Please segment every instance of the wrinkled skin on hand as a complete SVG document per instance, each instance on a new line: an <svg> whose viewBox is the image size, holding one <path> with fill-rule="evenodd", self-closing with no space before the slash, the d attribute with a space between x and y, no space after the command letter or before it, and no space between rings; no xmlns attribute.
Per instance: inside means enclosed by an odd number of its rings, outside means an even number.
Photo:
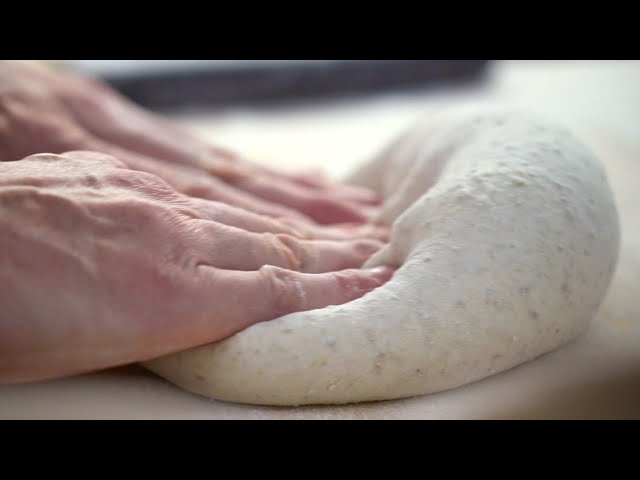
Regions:
<svg viewBox="0 0 640 480"><path fill-rule="evenodd" d="M186 196L155 174L131 170L119 159L100 153L75 151L60 155L42 154L0 164L0 304L3 310L0 325L0 381L15 382L63 376L144 360L228 337L254 323L273 319L286 313L348 302L381 285L392 275L388 267L371 270L356 269L382 244L376 240L327 240L314 238L312 230L300 235L294 228L279 221L218 202ZM62 149L70 142L79 140L77 131L68 137L45 136L50 146ZM63 128L43 111L37 128ZM25 145L14 144L10 154L16 156ZM14 104L14 114L31 115ZM29 134L43 136L36 128Z"/></svg>
<svg viewBox="0 0 640 480"><path fill-rule="evenodd" d="M158 175L180 192L193 196L219 201L273 217L284 217L294 224L347 224L327 230L332 234L358 236L380 235L379 229L358 225L366 222L375 213L379 198L372 192L356 187L336 185L322 179L316 174L288 174L255 164L228 150L205 143L166 120L136 106L98 80L21 62L0 61L0 161L16 160L37 153L59 153L72 150L91 150L113 155L132 169L146 171Z"/></svg>
<svg viewBox="0 0 640 480"><path fill-rule="evenodd" d="M0 306L0 381L25 381L71 374L139 361L224 338L251 325L290 312L343 303L359 297L389 279L390 270L354 270L386 240L387 230L365 223L375 211L378 200L370 191L328 183L314 175L282 173L253 163L225 149L205 143L167 121L133 105L99 81L26 63L0 61L0 220Z"/></svg>

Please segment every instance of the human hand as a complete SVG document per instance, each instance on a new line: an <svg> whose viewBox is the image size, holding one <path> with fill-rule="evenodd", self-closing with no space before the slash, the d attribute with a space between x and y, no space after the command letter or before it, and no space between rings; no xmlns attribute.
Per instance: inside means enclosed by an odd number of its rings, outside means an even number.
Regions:
<svg viewBox="0 0 640 480"><path fill-rule="evenodd" d="M126 169L123 163L110 156L92 152L69 152L62 155L40 154L17 161L0 163L0 330L0 382L18 382L79 373L149 359L202 344L221 340L255 323L272 319L283 314L348 302L383 284L391 275L391 269L355 270L382 244L374 240L329 241L298 237L295 231L273 219L214 202L187 197L153 174Z"/></svg>
<svg viewBox="0 0 640 480"><path fill-rule="evenodd" d="M95 79L25 63L4 61L0 65L0 160L13 160L41 152L59 153L77 149L98 151L116 156L131 168L156 174L182 193L223 202L266 215L296 219L300 222L325 224L364 223L374 215L379 200L373 192L362 188L333 184L316 175L281 172L249 161L229 150L208 144L191 135L173 123L134 105L105 84ZM354 232L353 225L345 225L349 235Z"/></svg>

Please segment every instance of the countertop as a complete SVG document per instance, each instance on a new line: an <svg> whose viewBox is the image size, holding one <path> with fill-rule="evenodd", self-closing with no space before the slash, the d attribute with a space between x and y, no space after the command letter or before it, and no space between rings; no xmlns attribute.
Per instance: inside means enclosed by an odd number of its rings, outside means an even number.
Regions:
<svg viewBox="0 0 640 480"><path fill-rule="evenodd" d="M413 120L436 109L459 104L500 104L526 108L566 125L592 149L604 163L616 198L622 227L622 238L619 264L606 299L588 331L564 347L508 371L462 387L431 395L400 400L339 406L286 408L248 406L211 400L185 392L136 365L63 379L25 384L0 386L0 419L428 419L640 418L640 217L640 61L511 61L494 63L485 83L476 86L395 92L353 99L207 112L184 112L174 116L197 133L239 150L261 161L283 167L321 166L337 179L364 160Z"/></svg>

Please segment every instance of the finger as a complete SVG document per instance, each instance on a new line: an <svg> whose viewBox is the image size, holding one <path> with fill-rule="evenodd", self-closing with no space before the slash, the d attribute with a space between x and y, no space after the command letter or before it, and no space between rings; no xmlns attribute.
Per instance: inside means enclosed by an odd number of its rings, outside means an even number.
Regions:
<svg viewBox="0 0 640 480"><path fill-rule="evenodd" d="M271 217L233 206L220 202L199 198L191 197L184 195L184 203L192 206L204 219L256 233L284 233L293 235L302 238L311 238L303 226L307 223L298 221L295 225L290 225Z"/></svg>
<svg viewBox="0 0 640 480"><path fill-rule="evenodd" d="M293 270L311 273L327 272L359 267L382 246L381 242L373 240L333 241L325 240L304 240L285 234L259 234L199 219L193 219L189 221L191 247L197 254L197 262L228 270L257 270L266 264Z"/></svg>
<svg viewBox="0 0 640 480"><path fill-rule="evenodd" d="M365 205L379 205L381 202L381 196L375 192L362 187L351 186L338 184L327 184L321 189L328 194L344 200L350 200L350 201Z"/></svg>
<svg viewBox="0 0 640 480"><path fill-rule="evenodd" d="M169 162L192 163L194 158L208 154L207 146L178 126L138 106L98 79L68 72L56 71L44 69L26 69L28 74L45 82L54 89L59 99L84 129L102 140L132 151L145 155L159 158Z"/></svg>
<svg viewBox="0 0 640 480"><path fill-rule="evenodd" d="M334 203L341 202L351 208L357 209L361 204L365 206L380 204L380 198L376 193L364 188L347 186L318 181L304 181L305 175L289 174L285 172L279 172L267 166L252 164L238 156L232 161L215 158L203 159L201 163L202 168L210 174L245 191L252 193L266 200L288 206L302 211L301 204L316 198L326 197Z"/></svg>
<svg viewBox="0 0 640 480"><path fill-rule="evenodd" d="M392 277L393 270L388 267L378 267L368 270L351 269L342 271L317 274L300 273L272 266L264 266L258 271L244 272L223 270L202 266L198 279L203 301L202 309L217 312L224 312L226 322L223 328L227 329L227 336L258 322L270 320L289 313L321 308L331 305L339 305L359 298L374 289L382 285Z"/></svg>
<svg viewBox="0 0 640 480"><path fill-rule="evenodd" d="M299 211L322 224L349 222L366 222L370 216L370 212L366 207L350 201L337 199L324 192L308 190L284 181L263 176L246 177L237 181L234 185L270 202L281 204Z"/></svg>
<svg viewBox="0 0 640 480"><path fill-rule="evenodd" d="M205 199L222 202L259 214L275 218L293 218L305 223L313 223L312 219L303 213L287 206L261 198L212 177L195 176L190 174L181 175L174 168L161 175L179 191L190 196Z"/></svg>
<svg viewBox="0 0 640 480"><path fill-rule="evenodd" d="M220 178L230 179L260 171L270 172L274 179L282 180L290 177L290 183L297 182L296 175L281 174L264 167L244 161L236 154L225 149L210 146L179 126L136 105L99 80L66 72L20 64L16 66L25 76L44 82L57 93L57 97L68 110L76 124L83 132L109 144L140 155L151 157L158 161L204 167ZM375 196L365 190L357 192L348 187L325 188L335 199L366 203L376 203ZM299 184L320 185L324 182L313 181L311 175L302 175ZM271 215L278 215L276 206L263 207ZM86 145L68 145L72 148L92 149L90 142ZM248 206L253 203L252 208L257 208L254 202L243 202L242 206ZM44 149L59 153L58 149Z"/></svg>
<svg viewBox="0 0 640 480"><path fill-rule="evenodd" d="M295 218L283 217L277 219L219 202L184 196L184 203L190 205L198 212L202 218L256 233L286 233L302 239L331 240L342 240L371 239L386 242L389 238L389 231L388 227L369 224L342 224L325 226L301 221Z"/></svg>
<svg viewBox="0 0 640 480"><path fill-rule="evenodd" d="M371 190L362 187L333 183L323 175L319 175L315 173L305 173L283 174L284 177L296 183L301 186L317 190L324 191L338 198L345 200L349 200L360 203L372 205L379 204L381 199L377 193Z"/></svg>
<svg viewBox="0 0 640 480"><path fill-rule="evenodd" d="M80 129L81 135L73 136L75 140L68 142L68 150L76 149L97 151L112 155L125 163L129 168L153 173L161 177L179 191L188 195L220 201L262 214L275 217L283 216L294 217L308 221L313 217L321 223L360 222L369 217L368 212L364 207L359 208L342 201L320 195L315 197L289 191L294 187L287 188L286 182L279 181L284 191L279 192L274 179L273 186L263 185L264 195L256 195L261 189L252 192L250 188L236 188L232 185L212 177L204 177L198 168L182 165L167 163L150 156L144 155L104 140L89 131ZM305 209L314 214L306 215ZM247 181L248 185L253 185L254 181Z"/></svg>
<svg viewBox="0 0 640 480"><path fill-rule="evenodd" d="M197 169L188 166L168 164L147 156L136 153L102 140L92 135L88 134L83 137L82 150L94 150L111 155L122 161L131 169L152 173L163 179L179 192L191 196L215 201L219 201L260 214L272 217L281 217L296 218L301 221L311 223L311 219L302 213L291 208L256 197L215 178L207 176Z"/></svg>
<svg viewBox="0 0 640 480"><path fill-rule="evenodd" d="M324 188L329 181L330 181L324 169L319 167L310 167L302 171L301 171L287 175L292 180L304 185L314 188Z"/></svg>
<svg viewBox="0 0 640 480"><path fill-rule="evenodd" d="M349 223L330 225L325 225L302 223L293 218L279 218L278 221L293 228L296 232L300 232L295 236L301 236L300 233L305 238L333 240L366 239L373 239L385 242L389 241L389 227L382 225Z"/></svg>
<svg viewBox="0 0 640 480"><path fill-rule="evenodd" d="M236 160L235 164L237 167L245 169L245 176L250 176L251 173L255 174L263 174L272 179L280 182L285 181L295 185L293 186L307 190L323 191L338 199L373 205L380 203L380 198L378 194L368 189L362 187L346 185L331 182L326 176L321 168L312 168L308 171L296 173L291 173L280 171L270 167L257 164L253 167L254 171L250 172L250 168ZM235 179L240 176L235 172ZM229 174L226 178L233 178Z"/></svg>

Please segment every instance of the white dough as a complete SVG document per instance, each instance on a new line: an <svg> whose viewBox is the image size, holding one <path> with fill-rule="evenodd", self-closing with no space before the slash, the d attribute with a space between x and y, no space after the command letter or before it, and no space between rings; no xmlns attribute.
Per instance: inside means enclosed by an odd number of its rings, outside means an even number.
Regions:
<svg viewBox="0 0 640 480"><path fill-rule="evenodd" d="M400 266L391 281L359 299L343 305L292 314L255 325L222 342L185 351L148 362L145 366L184 389L218 399L244 403L278 405L335 404L407 397L449 389L508 369L567 343L586 329L602 301L616 264L619 244L618 216L600 161L567 131L530 115L510 112L488 111L481 113L449 112L415 127L354 174L348 181L375 189L385 196L382 219L393 224L391 242L366 262L366 266L389 264Z"/></svg>

